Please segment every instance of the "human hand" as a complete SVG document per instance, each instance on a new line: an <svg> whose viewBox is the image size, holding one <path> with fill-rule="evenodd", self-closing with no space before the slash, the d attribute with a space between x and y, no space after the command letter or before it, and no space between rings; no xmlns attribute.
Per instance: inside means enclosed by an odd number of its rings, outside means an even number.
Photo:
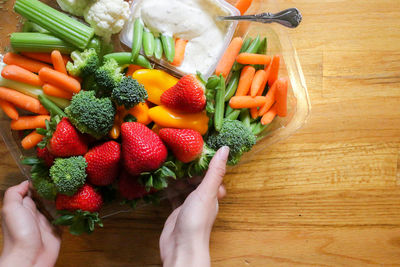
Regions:
<svg viewBox="0 0 400 267"><path fill-rule="evenodd" d="M29 187L29 182L25 181L18 185L10 188L5 193L3 202L2 215L3 251L0 260L0 267L13 266L23 267L28 266L47 267L54 266L58 256L61 241L53 226L48 221L43 214L38 211L34 202L28 195Z"/></svg>
<svg viewBox="0 0 400 267"><path fill-rule="evenodd" d="M225 172L227 159L229 154L229 147L223 147L215 155L210 164L209 169L202 182L186 199L182 205L173 211L167 220L160 238L160 247L161 257L165 267L173 266L176 267L183 266L187 267L194 266L205 267L210 266L209 243L211 230L218 212L218 200L224 197L226 193L225 189L222 183Z"/></svg>

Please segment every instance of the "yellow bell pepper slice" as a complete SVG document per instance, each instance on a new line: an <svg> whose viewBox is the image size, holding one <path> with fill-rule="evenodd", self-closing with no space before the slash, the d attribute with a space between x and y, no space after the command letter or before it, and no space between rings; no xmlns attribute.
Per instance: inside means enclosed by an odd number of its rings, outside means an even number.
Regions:
<svg viewBox="0 0 400 267"><path fill-rule="evenodd" d="M198 131L202 135L206 134L208 127L209 118L205 112L197 113L189 114L191 113L179 113L173 110L167 108L163 106L157 106L149 109L149 115L152 120L160 127L165 127L185 129L192 129Z"/></svg>
<svg viewBox="0 0 400 267"><path fill-rule="evenodd" d="M134 72L132 78L137 80L138 82L144 86L148 94L148 101L160 106L161 102L160 99L163 92L172 87L178 82L178 79L165 72L161 70L151 69L142 69Z"/></svg>

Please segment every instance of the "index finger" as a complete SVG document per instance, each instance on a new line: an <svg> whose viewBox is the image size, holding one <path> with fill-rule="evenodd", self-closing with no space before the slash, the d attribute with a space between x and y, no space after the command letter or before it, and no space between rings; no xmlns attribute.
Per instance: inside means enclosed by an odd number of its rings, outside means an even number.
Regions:
<svg viewBox="0 0 400 267"><path fill-rule="evenodd" d="M219 187L222 184L225 173L227 160L229 155L229 147L225 146L220 148L217 152L213 158L210 163L209 168L202 182L199 186L198 189L203 196L209 196L212 198L216 197L218 193Z"/></svg>
<svg viewBox="0 0 400 267"><path fill-rule="evenodd" d="M18 203L22 204L23 198L27 195L29 188L29 181L24 181L18 185L11 187L5 192L3 203L5 205L13 203Z"/></svg>

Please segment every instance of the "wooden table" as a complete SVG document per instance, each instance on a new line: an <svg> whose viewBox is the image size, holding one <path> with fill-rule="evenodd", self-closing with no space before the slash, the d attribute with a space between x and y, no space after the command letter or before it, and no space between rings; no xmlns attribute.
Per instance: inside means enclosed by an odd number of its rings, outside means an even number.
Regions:
<svg viewBox="0 0 400 267"><path fill-rule="evenodd" d="M226 176L228 195L221 203L220 212L212 236L211 245L213 266L347 266L400 265L400 174L399 170L400 114L400 5L398 0L331 0L327 1L307 0L281 0L281 7L296 6L303 12L304 18L302 25L291 33L305 74L313 108L311 118L305 128L289 139L273 146ZM159 266L158 239L164 222L170 211L169 205L165 204L160 207L139 210L134 214L124 214L104 221L106 227L89 236L75 237L65 233L58 267L74 266ZM14 162L2 143L0 150L2 160L0 164L1 192L22 179Z"/></svg>

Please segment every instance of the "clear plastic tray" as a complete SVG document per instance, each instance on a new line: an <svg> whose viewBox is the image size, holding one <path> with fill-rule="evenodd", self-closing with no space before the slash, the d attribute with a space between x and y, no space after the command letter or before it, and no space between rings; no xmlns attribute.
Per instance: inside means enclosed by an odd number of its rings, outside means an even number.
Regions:
<svg viewBox="0 0 400 267"><path fill-rule="evenodd" d="M311 106L304 77L296 51L293 46L286 28L279 25L266 25L255 23L240 22L235 32L235 36L255 36L259 34L268 38L268 47L267 54L272 55L278 53L282 55L282 60L280 70L280 76L285 76L289 77L290 85L288 92L288 116L285 118L278 118L262 133L262 137L252 151L246 154L242 159L241 163L249 160L253 154L258 153L264 149L267 154L267 149L270 145L287 138L293 134L305 124L310 114ZM29 168L20 164L20 158L27 153L21 149L19 135L10 129L10 120L0 111L0 133L6 145L20 168L23 175L29 179ZM0 22L3 26L0 31L2 37L0 45L2 54L9 46L9 34L17 30L20 20L12 11L13 1L8 1L3 9L0 10ZM254 0L252 6L248 12L250 14L259 13L262 11L274 12L279 10L274 0L265 1L259 0ZM116 203L111 205L107 205L101 212L104 218L121 212L131 211L131 209ZM170 198L179 194L188 194L187 190L177 190L172 185L172 189L167 189L162 196L163 199ZM54 6L55 1L46 0L50 3ZM236 0L227 1L234 5ZM49 208L54 208L54 205L45 205ZM120 45L119 49L124 49Z"/></svg>
<svg viewBox="0 0 400 267"><path fill-rule="evenodd" d="M230 25L224 39L224 43L216 61L209 67L207 71L202 74L207 78L210 77L213 73L218 63L218 61L222 56L224 52L228 46L235 32L236 26L237 28L238 22L233 20ZM133 21L134 19L132 15L131 16L128 22L124 27L120 34L120 39L123 44L130 48L132 45L130 40L133 33ZM227 14L233 16L240 15L239 10L224 0L216 0L227 12ZM181 75L187 74L189 73L184 73L179 70L172 65L168 61L162 60L164 59L158 60L152 57L152 61ZM130 8L133 15L134 10L135 10L137 5L134 0ZM140 52L143 53L143 51Z"/></svg>

